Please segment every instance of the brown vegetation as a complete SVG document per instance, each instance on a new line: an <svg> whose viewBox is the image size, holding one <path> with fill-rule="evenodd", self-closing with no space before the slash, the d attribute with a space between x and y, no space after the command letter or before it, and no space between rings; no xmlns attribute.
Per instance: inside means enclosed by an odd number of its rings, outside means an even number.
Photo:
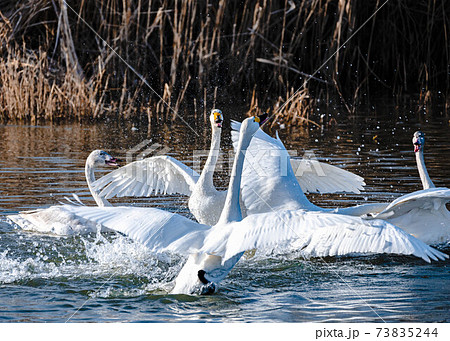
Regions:
<svg viewBox="0 0 450 341"><path fill-rule="evenodd" d="M272 108L278 119L290 122L308 122L317 99L329 99L352 110L359 102L372 95L413 93L420 94L423 101L429 101L435 90L448 95L450 87L448 28L450 7L442 0L395 1L317 0L252 0L236 1L218 0L196 1L166 0L100 0L96 1L31 0L27 1L4 1L0 6L0 32L2 60L0 64L0 118L41 119L115 117L135 117L146 116L150 119L173 120L180 111L183 117L202 117L211 106L251 102L248 107L250 111ZM379 11L364 25L367 19L381 7ZM354 37L344 44L361 27Z"/></svg>

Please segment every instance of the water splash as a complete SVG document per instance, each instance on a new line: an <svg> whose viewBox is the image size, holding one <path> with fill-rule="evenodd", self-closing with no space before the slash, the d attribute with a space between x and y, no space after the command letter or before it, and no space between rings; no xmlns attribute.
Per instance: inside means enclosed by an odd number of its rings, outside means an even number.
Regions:
<svg viewBox="0 0 450 341"><path fill-rule="evenodd" d="M120 295L139 295L147 291L167 290L167 286L171 283L180 269L184 258L169 254L153 254L144 246L118 234L101 234L81 236L59 237L25 232L17 230L0 236L8 239L9 248L0 253L0 284L20 283L25 284L38 279L55 279L59 281L74 280L88 280L98 283L103 282L111 278L122 283L141 283L141 287L138 291L125 289ZM118 294L110 290L97 294L105 296Z"/></svg>

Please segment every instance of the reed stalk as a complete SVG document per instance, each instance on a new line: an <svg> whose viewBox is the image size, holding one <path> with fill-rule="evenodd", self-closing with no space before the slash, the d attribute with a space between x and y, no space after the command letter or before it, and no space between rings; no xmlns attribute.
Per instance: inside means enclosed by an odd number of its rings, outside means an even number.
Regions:
<svg viewBox="0 0 450 341"><path fill-rule="evenodd" d="M421 103L430 103L440 92L445 99L450 94L450 63L448 35L450 8L444 0L390 1L344 46L344 42L378 9L384 4L383 0L358 1L354 0L246 0L238 2L229 0L188 1L176 0L100 0L94 1L30 0L26 1L5 1L0 4L0 88L0 118L26 120L90 119L108 116L130 118L150 115L159 120L174 121L179 113L188 118L202 118L212 105L223 106L246 102L249 113L269 108L277 114L277 121L295 124L311 122L316 101L325 99L343 104L352 112L365 97L383 95L417 94ZM153 91L123 62L122 58L145 78ZM281 112L276 112L286 100L295 94Z"/></svg>

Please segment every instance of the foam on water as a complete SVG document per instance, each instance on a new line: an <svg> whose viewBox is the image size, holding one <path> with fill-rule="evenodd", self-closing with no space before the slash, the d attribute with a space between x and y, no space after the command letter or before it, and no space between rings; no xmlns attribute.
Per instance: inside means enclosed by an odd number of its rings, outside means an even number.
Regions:
<svg viewBox="0 0 450 341"><path fill-rule="evenodd" d="M30 257L22 260L8 256L9 251L5 249L0 255L0 284L7 284L17 282L21 280L28 280L38 278L50 278L59 276L60 274L58 267L53 263L47 263L41 260L40 256L33 258Z"/></svg>
<svg viewBox="0 0 450 341"><path fill-rule="evenodd" d="M39 279L96 279L105 281L109 278L130 278L137 279L143 283L143 287L134 291L106 289L95 294L102 297L117 296L135 296L140 295L147 291L166 290L179 271L183 262L183 258L169 254L153 254L144 246L118 234L101 234L82 236L59 237L19 231L13 238L15 242L28 252L19 253L11 247L0 252L0 284L6 284L24 282Z"/></svg>

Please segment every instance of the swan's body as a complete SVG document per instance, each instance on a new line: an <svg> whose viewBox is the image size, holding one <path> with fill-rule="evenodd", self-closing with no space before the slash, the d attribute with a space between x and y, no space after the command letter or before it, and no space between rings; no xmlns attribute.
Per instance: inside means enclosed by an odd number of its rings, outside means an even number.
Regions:
<svg viewBox="0 0 450 341"><path fill-rule="evenodd" d="M210 119L212 130L211 148L201 175L174 158L167 156L157 156L133 162L110 173L97 180L93 185L95 190L99 191L101 196L106 198L130 196L142 197L154 194L181 194L190 196L188 204L190 211L200 223L210 225L217 224L224 205L227 192L217 190L213 184L213 173L219 155L221 128L223 118L220 110L214 109L211 113ZM332 193L342 191L359 193L365 184L363 178L340 168L316 161L291 160L293 166L297 171L297 178L302 189L309 192ZM312 164L314 168L319 168L322 173L303 171ZM273 192L269 194L276 197L283 193ZM246 208L242 207L244 216L247 215ZM252 182L246 182L246 186L252 186Z"/></svg>
<svg viewBox="0 0 450 341"><path fill-rule="evenodd" d="M76 233L87 233L97 231L98 224L77 216L64 209L64 206L57 205L47 208L21 212L15 215L10 215L7 217L24 230L28 230L45 233L52 233L62 235L68 235ZM85 174L87 183L90 191L96 203L99 207L110 206L110 204L105 198L101 197L97 191L93 189L92 184L95 180L95 168L99 166L110 165L117 166L116 159L105 152L100 150L95 150L87 157L85 165Z"/></svg>
<svg viewBox="0 0 450 341"><path fill-rule="evenodd" d="M417 139L413 140L419 171L424 186L429 188L422 191L417 191L401 197L390 203L381 203L365 204L347 208L323 209L311 203L303 193L297 179L291 170L289 161L285 164L279 160L289 160L289 156L283 144L279 138L275 139L269 136L260 129L251 142L248 149L250 153L259 153L263 150L268 151L264 163L263 176L256 176L255 166L244 166L242 193L243 202L249 215L283 209L304 209L336 213L355 216L362 216L368 219L382 219L403 229L428 244L437 244L444 243L450 240L450 214L445 206L450 200L450 188L435 188L426 170L423 160L423 154L417 157L417 153L423 148L417 148ZM236 130L231 133L235 147L238 139L239 123L233 122L232 127ZM246 185L246 179L254 179L251 187ZM279 193L275 198L271 193Z"/></svg>
<svg viewBox="0 0 450 341"><path fill-rule="evenodd" d="M306 252L314 256L330 256L354 253L393 253L414 255L427 261L447 258L448 256L432 248L391 224L381 220L366 221L362 218L322 212L310 204L310 210L299 208L289 210L285 208L271 212L250 215L243 219L239 204L240 188L244 193L245 158L244 153L259 125L255 118L248 118L243 122L229 186L223 210L217 224L212 227L197 223L173 213L166 212L153 208L123 207L106 207L100 208L73 206L65 205L71 213L125 234L149 247L152 251L159 252L169 251L189 255L188 259L176 279L172 293L182 293L189 294L197 292L212 293L217 289L217 285L231 270L246 250L277 245L284 242L293 241L305 247Z"/></svg>

